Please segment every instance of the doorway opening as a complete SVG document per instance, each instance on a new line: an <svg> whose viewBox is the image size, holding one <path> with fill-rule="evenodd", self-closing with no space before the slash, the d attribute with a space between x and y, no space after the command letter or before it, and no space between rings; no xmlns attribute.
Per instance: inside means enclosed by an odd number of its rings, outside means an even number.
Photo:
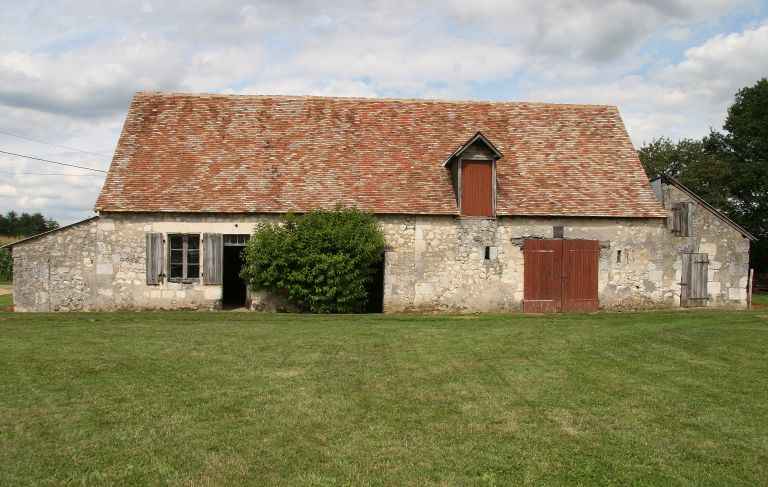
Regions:
<svg viewBox="0 0 768 487"><path fill-rule="evenodd" d="M368 297L365 312L368 313L383 313L384 289L384 255L382 254L381 259L372 266L372 278L368 287Z"/></svg>
<svg viewBox="0 0 768 487"><path fill-rule="evenodd" d="M224 235L223 242L223 269L222 282L223 286L222 299L222 304L224 308L237 308L246 306L247 302L247 287L245 281L239 276L244 265L243 253L246 242L247 243L249 235Z"/></svg>

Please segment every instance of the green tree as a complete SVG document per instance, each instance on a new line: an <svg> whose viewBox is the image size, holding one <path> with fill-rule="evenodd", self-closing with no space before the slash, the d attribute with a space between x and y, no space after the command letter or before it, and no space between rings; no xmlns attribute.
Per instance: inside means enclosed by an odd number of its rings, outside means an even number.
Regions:
<svg viewBox="0 0 768 487"><path fill-rule="evenodd" d="M722 132L713 131L700 140L685 139L676 143L663 137L643 146L638 152L649 178L664 173L670 174L761 239L751 245L752 266L760 270L768 270L768 79L763 78L752 86L743 88L736 93L734 102L729 108Z"/></svg>
<svg viewBox="0 0 768 487"><path fill-rule="evenodd" d="M314 211L300 216L286 215L282 222L258 225L244 252L245 265L241 275L254 290L265 290L282 295L302 310L320 313L336 313L359 312L365 308L372 279L374 266L381 260L384 247L384 237L375 219L372 215L352 209L339 209L335 211Z"/></svg>
<svg viewBox="0 0 768 487"><path fill-rule="evenodd" d="M40 213L29 214L24 212L19 216L15 211L8 211L5 216L0 215L0 235L17 236L30 236L58 228L59 224L55 220L47 219Z"/></svg>
<svg viewBox="0 0 768 487"><path fill-rule="evenodd" d="M5 249L0 249L0 282L5 281L12 281L12 257L9 251Z"/></svg>
<svg viewBox="0 0 768 487"><path fill-rule="evenodd" d="M731 176L731 166L728 158L722 156L717 145L713 143L712 135L701 140L691 139L683 139L676 143L666 137L661 137L642 147L638 152L639 156L649 178L654 178L662 174L673 176L689 187L711 204L727 212L730 207L728 182Z"/></svg>
<svg viewBox="0 0 768 487"><path fill-rule="evenodd" d="M768 80L763 78L753 86L744 88L737 92L734 104L730 106L724 126L725 133L718 140L721 151L730 159L732 174L729 182L730 192L734 202L734 218L760 236L768 239Z"/></svg>

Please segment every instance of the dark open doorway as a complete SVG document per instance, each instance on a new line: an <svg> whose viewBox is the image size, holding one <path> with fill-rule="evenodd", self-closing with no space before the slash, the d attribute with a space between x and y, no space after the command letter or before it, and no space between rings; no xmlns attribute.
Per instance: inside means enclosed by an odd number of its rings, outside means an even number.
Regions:
<svg viewBox="0 0 768 487"><path fill-rule="evenodd" d="M372 268L372 278L368 288L368 298L365 311L368 313L383 313L384 287L384 255Z"/></svg>
<svg viewBox="0 0 768 487"><path fill-rule="evenodd" d="M223 288L222 303L225 308L233 308L242 307L246 305L247 296L246 285L240 275L244 262L242 254L247 236L235 235L224 235L223 262Z"/></svg>

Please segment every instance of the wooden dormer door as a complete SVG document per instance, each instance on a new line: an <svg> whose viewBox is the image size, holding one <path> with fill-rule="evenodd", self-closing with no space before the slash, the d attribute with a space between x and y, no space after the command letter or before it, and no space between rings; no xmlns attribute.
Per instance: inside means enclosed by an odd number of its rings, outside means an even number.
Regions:
<svg viewBox="0 0 768 487"><path fill-rule="evenodd" d="M463 160L461 164L462 169L461 180L461 214L467 216L473 216L494 217L493 187L493 169L491 161L485 161Z"/></svg>

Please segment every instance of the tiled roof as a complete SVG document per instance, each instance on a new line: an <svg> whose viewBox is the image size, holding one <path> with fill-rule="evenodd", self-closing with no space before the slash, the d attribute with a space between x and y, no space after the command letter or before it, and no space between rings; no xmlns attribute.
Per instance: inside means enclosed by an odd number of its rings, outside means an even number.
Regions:
<svg viewBox="0 0 768 487"><path fill-rule="evenodd" d="M377 213L420 214L458 214L450 171L441 164L473 135L480 131L504 156L497 165L497 213L501 215L537 215L643 217L662 217L667 215L654 196L616 107L557 104L267 96L211 95L142 92L133 98L106 182L96 203L97 211L166 212L299 212L342 205Z"/></svg>

